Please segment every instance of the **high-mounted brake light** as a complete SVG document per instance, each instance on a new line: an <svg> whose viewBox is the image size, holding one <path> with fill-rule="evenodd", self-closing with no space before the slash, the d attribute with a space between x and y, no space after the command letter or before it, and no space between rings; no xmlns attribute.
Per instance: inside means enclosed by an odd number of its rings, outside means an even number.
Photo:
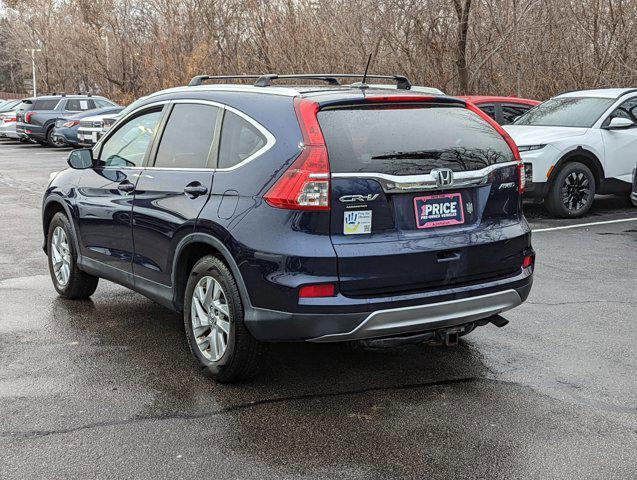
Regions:
<svg viewBox="0 0 637 480"><path fill-rule="evenodd" d="M303 137L304 143L300 155L268 191L264 196L267 203L276 208L317 211L330 209L329 197L330 191L330 170L328 154L324 139L317 117L319 107L317 103L304 99L296 98L294 103L295 109Z"/></svg>
<svg viewBox="0 0 637 480"><path fill-rule="evenodd" d="M299 298L311 298L330 297L334 297L336 294L335 284L318 284L316 285L306 285L301 287L299 291Z"/></svg>
<svg viewBox="0 0 637 480"><path fill-rule="evenodd" d="M524 193L525 183L524 166L517 146L509 134L499 124L483 111L472 103L467 102L467 108L478 115L492 126L504 139L512 151L515 160L519 162L518 171L519 194Z"/></svg>
<svg viewBox="0 0 637 480"><path fill-rule="evenodd" d="M368 95L365 97L365 101L372 102L392 102L390 103L399 102L428 102L434 100L435 98L434 96L414 95Z"/></svg>
<svg viewBox="0 0 637 480"><path fill-rule="evenodd" d="M33 112L27 112L25 116L25 123L30 123L31 116L33 115Z"/></svg>

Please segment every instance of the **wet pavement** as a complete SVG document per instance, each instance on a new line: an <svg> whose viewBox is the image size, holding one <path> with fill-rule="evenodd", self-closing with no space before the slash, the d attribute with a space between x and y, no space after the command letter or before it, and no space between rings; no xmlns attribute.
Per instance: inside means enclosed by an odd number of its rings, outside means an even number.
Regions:
<svg viewBox="0 0 637 480"><path fill-rule="evenodd" d="M501 330L491 325L477 329L455 348L424 346L371 350L345 345L273 344L262 376L234 386L217 385L201 375L187 349L179 316L138 294L103 280L90 301L75 302L58 299L51 285L41 247L40 200L50 172L64 168L66 152L0 141L0 440L0 478L206 478L520 478L634 478L637 471L637 353L637 213L624 198L600 197L589 216L573 221L549 219L541 207L527 206L533 229L621 219L630 221L559 230L538 231L532 239L538 256L534 287L527 303L504 315L511 323Z"/></svg>

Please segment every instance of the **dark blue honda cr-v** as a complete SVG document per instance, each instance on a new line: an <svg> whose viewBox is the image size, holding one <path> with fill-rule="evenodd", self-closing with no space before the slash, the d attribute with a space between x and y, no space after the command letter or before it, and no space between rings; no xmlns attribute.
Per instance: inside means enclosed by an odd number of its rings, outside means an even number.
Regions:
<svg viewBox="0 0 637 480"><path fill-rule="evenodd" d="M43 201L43 225L51 275L56 289L65 298L85 298L94 293L100 277L125 285L183 314L188 344L205 372L219 381L230 381L255 373L266 341L329 342L400 337L403 341L436 339L452 343L479 325L507 323L498 314L521 304L529 296L534 260L529 227L521 211L524 172L515 146L502 130L475 107L455 98L411 93L407 80L397 76L398 89L366 88L365 84L341 85L334 76L311 76L327 86L272 86L277 75L265 75L253 85L201 85L208 77L195 77L190 86L158 92L146 98L106 133L93 149L76 150L69 155L70 168L54 176Z"/></svg>

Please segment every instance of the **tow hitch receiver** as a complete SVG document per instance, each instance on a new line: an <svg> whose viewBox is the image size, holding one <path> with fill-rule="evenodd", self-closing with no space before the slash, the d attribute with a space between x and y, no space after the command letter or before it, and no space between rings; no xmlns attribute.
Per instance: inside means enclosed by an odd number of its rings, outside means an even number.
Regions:
<svg viewBox="0 0 637 480"><path fill-rule="evenodd" d="M459 333L461 333L464 331L464 327L455 327L457 328L452 328L444 330L439 330L437 333L441 343L446 346L458 346Z"/></svg>

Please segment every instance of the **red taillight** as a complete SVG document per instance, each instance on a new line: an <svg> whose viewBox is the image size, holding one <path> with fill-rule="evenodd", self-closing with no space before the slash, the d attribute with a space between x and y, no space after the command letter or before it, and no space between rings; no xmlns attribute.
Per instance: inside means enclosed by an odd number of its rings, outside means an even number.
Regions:
<svg viewBox="0 0 637 480"><path fill-rule="evenodd" d="M27 112L25 116L25 123L30 123L31 115L32 117L33 112Z"/></svg>
<svg viewBox="0 0 637 480"><path fill-rule="evenodd" d="M71 127L75 126L79 124L79 121L68 121L63 124L63 127Z"/></svg>
<svg viewBox="0 0 637 480"><path fill-rule="evenodd" d="M304 146L299 156L263 197L267 203L276 208L317 211L330 209L329 197L330 191L330 170L328 154L324 139L317 118L319 107L315 102L303 99L295 99L295 108L304 140Z"/></svg>
<svg viewBox="0 0 637 480"><path fill-rule="evenodd" d="M519 176L519 192L521 195L524 191L525 185L524 168L520 154L517 146L510 136L500 125L482 110L470 102L466 103L468 109L474 112L490 124L504 139L511 149L516 161L520 162L520 166L518 168Z"/></svg>
<svg viewBox="0 0 637 480"><path fill-rule="evenodd" d="M519 183L519 194L523 194L525 190L525 185L526 179L525 174L525 170L524 163L520 162L517 167L518 171Z"/></svg>
<svg viewBox="0 0 637 480"><path fill-rule="evenodd" d="M330 297L334 297L336 289L334 284L320 284L316 285L306 285L301 287L299 291L299 298L309 298Z"/></svg>
<svg viewBox="0 0 637 480"><path fill-rule="evenodd" d="M522 267L525 268L532 267L534 264L534 256L532 255L528 255L524 257Z"/></svg>
<svg viewBox="0 0 637 480"><path fill-rule="evenodd" d="M2 120L6 123L10 123L15 122L17 121L16 117L0 117L0 120Z"/></svg>

